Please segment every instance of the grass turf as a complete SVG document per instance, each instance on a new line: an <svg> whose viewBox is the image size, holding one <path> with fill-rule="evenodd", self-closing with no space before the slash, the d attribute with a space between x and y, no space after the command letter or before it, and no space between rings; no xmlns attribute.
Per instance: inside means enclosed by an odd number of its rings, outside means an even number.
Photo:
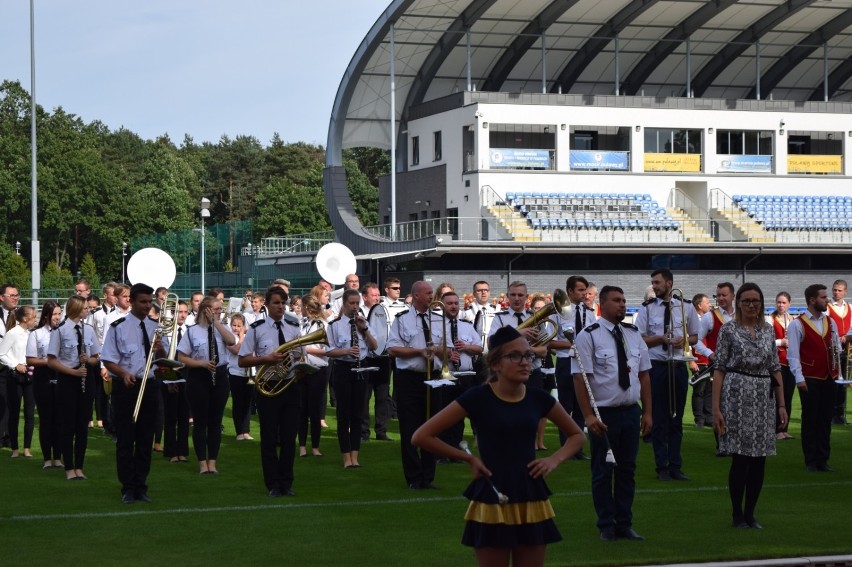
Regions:
<svg viewBox="0 0 852 567"><path fill-rule="evenodd" d="M3 565L46 564L58 560L105 565L136 565L173 561L182 565L281 564L305 566L348 565L441 566L471 565L473 552L459 543L466 501L459 495L471 478L467 465L439 465L436 481L439 491L408 491L401 471L399 444L372 440L361 447L361 469L343 469L334 432L334 412L329 410L330 429L323 430L322 457L296 458L295 498L268 499L261 478L258 441L235 441L229 413L219 461L220 476L198 475L197 463L173 464L155 454L149 482L153 503L122 506L115 471L113 443L97 430L91 430L85 469L89 482L67 482L61 469L42 470L41 454L11 461L8 448L0 452L0 541L5 549ZM831 473L805 473L799 439L778 443L778 455L768 460L765 484L756 514L764 530L732 530L726 482L729 460L715 457L712 430L693 428L690 413L684 419L684 469L692 481L662 483L655 479L651 445L640 446L633 527L648 538L646 542L599 542L590 492L590 469L587 462L569 461L547 478L563 541L548 548L547 565L616 565L844 554L852 549L842 534L852 487L852 427L833 427ZM799 438L799 407L795 398L791 433ZM558 443L555 428L549 426L545 443L552 448ZM398 440L397 422L391 422L391 436ZM257 422L252 421L253 435L258 436Z"/></svg>

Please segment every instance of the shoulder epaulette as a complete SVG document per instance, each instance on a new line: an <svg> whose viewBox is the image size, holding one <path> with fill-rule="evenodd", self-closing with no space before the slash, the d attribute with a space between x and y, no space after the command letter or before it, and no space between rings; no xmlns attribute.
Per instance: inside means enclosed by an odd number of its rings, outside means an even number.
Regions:
<svg viewBox="0 0 852 567"><path fill-rule="evenodd" d="M625 328L634 330L638 331L639 330L637 326L633 324L629 323L625 323L623 322L622 321L621 326Z"/></svg>
<svg viewBox="0 0 852 567"><path fill-rule="evenodd" d="M298 326L299 322L299 319L293 313L289 312L285 312L283 318L283 319L292 324L294 320Z"/></svg>
<svg viewBox="0 0 852 567"><path fill-rule="evenodd" d="M300 327L300 323L298 321L294 321L291 319L284 318L284 322L292 326L299 327Z"/></svg>
<svg viewBox="0 0 852 567"><path fill-rule="evenodd" d="M395 315L395 318L398 318L409 312L409 310L407 309L403 311L401 311Z"/></svg>
<svg viewBox="0 0 852 567"><path fill-rule="evenodd" d="M507 315L509 314L509 310L507 309L503 310L502 310L496 313L498 315Z"/></svg>
<svg viewBox="0 0 852 567"><path fill-rule="evenodd" d="M473 325L473 322L465 320L457 319L458 322Z"/></svg>
<svg viewBox="0 0 852 567"><path fill-rule="evenodd" d="M152 321L158 324L159 326L159 320L157 319L151 318L153 317L148 316L147 319Z"/></svg>
<svg viewBox="0 0 852 567"><path fill-rule="evenodd" d="M126 320L126 317L122 317L118 319L111 323L111 327L115 327Z"/></svg>
<svg viewBox="0 0 852 567"><path fill-rule="evenodd" d="M580 330L582 331L579 332L589 332L589 333L599 328L600 324L596 322Z"/></svg>
<svg viewBox="0 0 852 567"><path fill-rule="evenodd" d="M252 328L256 328L263 324L265 321L265 319L259 319L254 322L250 324L251 329Z"/></svg>
<svg viewBox="0 0 852 567"><path fill-rule="evenodd" d="M655 302L656 298L652 298L647 300L642 303L642 306L647 306Z"/></svg>

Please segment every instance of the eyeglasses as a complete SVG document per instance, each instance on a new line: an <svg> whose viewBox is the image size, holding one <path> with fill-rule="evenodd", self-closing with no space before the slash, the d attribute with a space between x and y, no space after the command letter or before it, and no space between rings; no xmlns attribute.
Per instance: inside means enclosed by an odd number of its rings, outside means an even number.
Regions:
<svg viewBox="0 0 852 567"><path fill-rule="evenodd" d="M17 294L3 294L7 297L13 299L19 299L21 295Z"/></svg>
<svg viewBox="0 0 852 567"><path fill-rule="evenodd" d="M512 352L505 355L502 357L508 359L515 364L519 364L523 360L532 363L537 357L532 351L528 351L523 353L519 352Z"/></svg>
<svg viewBox="0 0 852 567"><path fill-rule="evenodd" d="M392 290L397 291L398 291L402 288L399 286L394 286L386 288Z"/></svg>
<svg viewBox="0 0 852 567"><path fill-rule="evenodd" d="M749 306L758 306L761 304L761 300L757 299L741 299L740 302L742 305Z"/></svg>

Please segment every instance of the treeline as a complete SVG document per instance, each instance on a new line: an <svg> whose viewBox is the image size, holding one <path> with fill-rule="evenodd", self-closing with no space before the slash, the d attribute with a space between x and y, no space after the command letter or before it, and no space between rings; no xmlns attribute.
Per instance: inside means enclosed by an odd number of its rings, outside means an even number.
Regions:
<svg viewBox="0 0 852 567"><path fill-rule="evenodd" d="M325 148L304 143L284 143L277 133L266 146L253 136L222 137L217 143L195 143L188 134L178 146L167 135L149 141L126 129L111 130L98 120L88 123L58 107L51 113L37 106L38 217L42 267L46 277L67 274L99 275L107 280L121 274L121 244L142 235L193 228L198 225L200 197L211 199L211 217L207 224L253 219L255 241L263 237L331 229L322 186ZM7 213L0 225L0 281L12 280L28 289L31 226L30 95L18 82L5 81L0 86L0 198ZM346 152L345 161L351 196L361 221L367 225L378 223L377 178L389 170L388 156L380 150L365 148ZM15 254L15 242L21 242L20 257Z"/></svg>

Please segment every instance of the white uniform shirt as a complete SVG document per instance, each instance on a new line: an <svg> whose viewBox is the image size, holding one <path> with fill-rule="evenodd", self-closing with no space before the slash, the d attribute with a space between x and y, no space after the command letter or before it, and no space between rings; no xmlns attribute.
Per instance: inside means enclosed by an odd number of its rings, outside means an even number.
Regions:
<svg viewBox="0 0 852 567"><path fill-rule="evenodd" d="M666 335L668 329L664 329L664 319L666 308L663 304L663 300L657 297L650 301L643 304L636 316L635 325L643 337ZM683 323L681 315L681 300L672 297L671 302L671 330L674 338L680 338L683 334ZM690 303L686 303L683 310L686 315L687 331L688 335L699 335L699 321L697 313ZM668 349L664 349L662 344L648 349L651 360L667 361L671 354L678 354L671 351L683 347L674 347L667 345Z"/></svg>
<svg viewBox="0 0 852 567"><path fill-rule="evenodd" d="M275 321L268 317L250 325L238 354L240 356L254 355L258 357L263 357L275 351L279 347L278 329L275 325ZM291 321L283 316L281 322L281 328L286 343L296 339L300 336L299 324Z"/></svg>
<svg viewBox="0 0 852 567"><path fill-rule="evenodd" d="M804 338L804 331L802 327L805 323L798 317L791 321L787 328L788 347L787 352L787 357L789 368L794 377L797 385L805 381L802 369L800 351L800 345ZM825 330L824 324L829 324L831 329L832 339L837 345L837 352L842 352L839 340L837 327L833 320L824 312L817 317L813 316L810 311L806 311L802 316L807 317L816 329L822 334Z"/></svg>
<svg viewBox="0 0 852 567"><path fill-rule="evenodd" d="M29 332L30 331L16 324L0 341L0 363L10 369L16 369L17 365L22 365L26 366L26 349Z"/></svg>
<svg viewBox="0 0 852 567"><path fill-rule="evenodd" d="M480 337L474 328L472 323L464 320L457 320L457 339L469 346L480 346ZM473 358L468 352L460 352L460 359L458 368L456 368L453 362L449 360L449 352L448 357L451 372L460 371L473 371ZM443 330L443 326L439 324L433 329L436 336L436 357L438 361L436 369L443 369L443 355L441 350L444 344ZM451 321L448 317L446 324L448 337L446 343L449 349L453 349L451 326Z"/></svg>
<svg viewBox="0 0 852 567"><path fill-rule="evenodd" d="M52 329L49 324L36 329L29 334L26 350L26 357L37 358L47 361L47 355Z"/></svg>
<svg viewBox="0 0 852 567"><path fill-rule="evenodd" d="M401 347L420 349L426 349L426 336L423 320L412 305L407 311L403 311L395 317L391 327L391 331L388 341L388 348ZM408 358L396 357L396 369L420 372L426 372L426 358L419 356ZM425 317L431 327L430 334L433 344L437 344L434 334L435 327L440 325L442 320L440 315L427 311Z"/></svg>
<svg viewBox="0 0 852 567"><path fill-rule="evenodd" d="M347 349L351 348L351 340L352 330L350 321L353 320L342 314L339 318L330 322L327 328L328 345L325 350L328 352L334 349ZM363 335L358 332L359 350L359 359L364 360L369 353L369 348ZM335 359L349 362L355 362L355 358L350 355L340 356Z"/></svg>
<svg viewBox="0 0 852 567"><path fill-rule="evenodd" d="M82 352L90 356L98 354L101 350L93 329L81 321L76 324L67 318L50 336L50 340L48 348L48 355L53 355L58 362L70 368L76 368L80 366L78 344L79 346L78 334L74 327L78 326L83 338Z"/></svg>
<svg viewBox="0 0 852 567"><path fill-rule="evenodd" d="M105 336L105 342L101 356L101 360L105 362L113 362L139 379L144 378L143 374L147 362L148 352L146 352L141 324L144 324L149 343L153 349L155 332L159 326L158 322L146 316L141 320L131 313L126 315L111 324ZM169 346L167 337L161 337L161 345L168 352ZM148 378L155 378L153 365Z"/></svg>
<svg viewBox="0 0 852 567"><path fill-rule="evenodd" d="M195 360L210 360L210 346L208 340L208 331L209 327L200 325L194 325L187 327L181 341L177 347L177 351L191 357ZM214 327L213 334L217 349L218 357L217 367L223 366L228 364L227 347L218 329Z"/></svg>
<svg viewBox="0 0 852 567"><path fill-rule="evenodd" d="M621 324L631 386L625 391L619 384L617 349L613 323L601 318L597 323L587 327L577 335L575 346L589 381L590 387L598 407L615 407L632 405L640 401L641 388L638 373L648 371L651 367L648 349L637 328L629 324ZM579 368L575 368L575 372L579 372Z"/></svg>

